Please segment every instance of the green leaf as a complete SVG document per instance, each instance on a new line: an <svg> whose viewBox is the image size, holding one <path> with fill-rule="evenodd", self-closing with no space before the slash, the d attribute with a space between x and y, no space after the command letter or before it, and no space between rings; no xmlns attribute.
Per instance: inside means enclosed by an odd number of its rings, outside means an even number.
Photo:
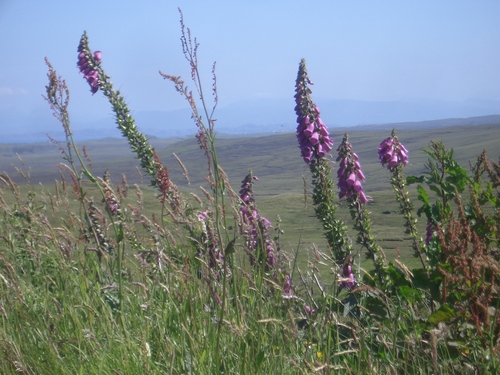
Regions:
<svg viewBox="0 0 500 375"><path fill-rule="evenodd" d="M203 364L206 358L207 354L207 350L205 349L202 354L199 361L199 366L201 367Z"/></svg>
<svg viewBox="0 0 500 375"><path fill-rule="evenodd" d="M261 364L262 365L265 355L264 351L261 350L257 356L256 359L256 368L260 368Z"/></svg>
<svg viewBox="0 0 500 375"><path fill-rule="evenodd" d="M235 253L235 244L236 238L235 238L229 242L225 249L224 254L225 257L229 257L231 254Z"/></svg>
<svg viewBox="0 0 500 375"><path fill-rule="evenodd" d="M415 183L422 183L424 181L424 177L422 176L407 176L406 182L408 186L409 185Z"/></svg>
<svg viewBox="0 0 500 375"><path fill-rule="evenodd" d="M448 322L452 319L457 316L457 315L456 311L451 308L448 304L443 304L439 309L432 314L431 314L429 318L429 322L434 325L436 325L441 322Z"/></svg>
<svg viewBox="0 0 500 375"><path fill-rule="evenodd" d="M420 185L418 185L417 188L418 195L418 199L425 203L423 204L430 205L429 197L428 197L427 193L424 188Z"/></svg>
<svg viewBox="0 0 500 375"><path fill-rule="evenodd" d="M123 239L124 237L123 224L120 224L117 229L117 243L120 243Z"/></svg>

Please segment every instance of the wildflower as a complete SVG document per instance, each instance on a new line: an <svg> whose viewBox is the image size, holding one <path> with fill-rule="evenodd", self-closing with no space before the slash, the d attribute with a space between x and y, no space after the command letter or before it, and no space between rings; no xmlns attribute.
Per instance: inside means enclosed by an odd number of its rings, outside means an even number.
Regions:
<svg viewBox="0 0 500 375"><path fill-rule="evenodd" d="M91 88L91 92L94 94L98 91L99 87L99 75L98 71L96 67L100 62L102 58L102 54L101 51L96 51L92 54L88 46L88 42L86 34L83 34L78 47L78 59L77 66L84 77L87 81Z"/></svg>
<svg viewBox="0 0 500 375"><path fill-rule="evenodd" d="M386 138L378 147L378 153L379 159L384 167L386 163L391 172L398 164L407 165L408 161L408 151L399 141L395 134L395 130L393 130L391 137Z"/></svg>
<svg viewBox="0 0 500 375"><path fill-rule="evenodd" d="M213 226L210 220L211 216L210 212L207 210L202 212L197 215L199 220L202 224L202 229L204 237L204 244L206 248L205 251L208 250L208 262L209 268L213 270L217 269L219 264L222 262L223 258L222 252L219 249L219 243L217 235L214 232ZM217 270L215 275L217 278L219 274Z"/></svg>
<svg viewBox="0 0 500 375"><path fill-rule="evenodd" d="M358 155L352 151L352 146L348 141L348 135L346 133L341 144L337 149L338 153L337 162L339 162L339 168L337 172L339 192L339 198L346 197L355 199L364 204L370 200L363 191L362 182L366 179L361 169Z"/></svg>
<svg viewBox="0 0 500 375"><path fill-rule="evenodd" d="M208 217L208 211L205 211L198 214L198 219L201 221L205 221Z"/></svg>
<svg viewBox="0 0 500 375"><path fill-rule="evenodd" d="M105 199L103 200L106 204L106 209L112 216L121 215L120 204L116 195L111 187L111 183L109 171L107 170L104 174L102 181L103 185L103 190L105 195Z"/></svg>
<svg viewBox="0 0 500 375"><path fill-rule="evenodd" d="M434 235L435 228L433 224L429 221L428 222L426 228L426 234L425 243L427 246L431 243L430 242Z"/></svg>
<svg viewBox="0 0 500 375"><path fill-rule="evenodd" d="M155 182L161 192L160 201L163 205L167 197L171 184L169 176L168 169L165 165L163 165L155 149L152 149L153 155L153 159L155 164L156 174L156 180Z"/></svg>
<svg viewBox="0 0 500 375"><path fill-rule="evenodd" d="M311 315L315 314L316 310L307 305L304 305L304 309L307 315Z"/></svg>
<svg viewBox="0 0 500 375"><path fill-rule="evenodd" d="M352 269L352 259L349 259L344 265L342 271L342 280L339 285L340 289L340 290L344 288L350 289L354 287L356 284L355 277L354 273Z"/></svg>
<svg viewBox="0 0 500 375"><path fill-rule="evenodd" d="M296 82L295 97L296 104L295 109L298 124L296 132L301 151L301 155L306 163L309 164L311 160L324 158L327 153L329 153L333 145L333 140L329 136L328 129L320 117L320 110L312 101L310 95L312 91L308 88L308 84L314 84L308 77L305 63L305 59L302 59L300 64Z"/></svg>
<svg viewBox="0 0 500 375"><path fill-rule="evenodd" d="M291 296L291 288L292 284L290 275L289 274L285 274L285 280L283 288L283 294L286 296Z"/></svg>
<svg viewBox="0 0 500 375"><path fill-rule="evenodd" d="M255 256L254 252L259 249L265 251L265 258L266 269L273 269L277 261L275 247L268 229L272 226L271 222L266 218L260 215L256 208L253 192L253 185L254 181L258 181L257 177L253 176L251 170L248 175L242 180L241 188L239 192L242 203L240 210L243 218L246 240L245 244L251 255L250 257L252 266L255 262Z"/></svg>

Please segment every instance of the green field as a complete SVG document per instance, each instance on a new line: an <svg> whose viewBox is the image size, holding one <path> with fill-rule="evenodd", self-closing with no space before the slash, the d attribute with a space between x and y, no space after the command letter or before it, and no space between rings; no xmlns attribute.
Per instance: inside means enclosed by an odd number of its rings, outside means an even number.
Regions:
<svg viewBox="0 0 500 375"><path fill-rule="evenodd" d="M309 194L304 195L304 180L309 193L311 188L309 169L300 157L294 132L255 137L233 138L222 138L217 141L217 146L219 161L227 175L234 190L238 191L242 179L250 168L259 179L255 187L257 203L263 215L273 221L280 216L285 234L282 238L284 249L292 253L299 250L299 260L306 260L313 244L325 251L326 244L312 207ZM374 235L390 260L400 252L403 259L411 266L418 266L417 260L411 257L409 240L402 227L402 219L389 182L390 173L380 166L377 156L377 147L384 138L390 135L391 130L361 131L353 129L331 130L337 146L340 142L345 131L349 131L349 137L355 151L359 156L366 179L363 190L374 199L368 206L372 215ZM468 169L469 162L473 162L485 148L490 158L496 161L500 153L500 124L475 126L459 126L420 130L408 129L398 132L399 139L410 152L410 161L405 170L406 175L421 175L427 157L421 151L429 145L430 140L442 140L448 148L453 148L458 162ZM22 169L29 178L32 185L42 184L48 187L61 178L59 164L63 163L57 145L49 144L32 144L0 145L0 154L2 158L2 170L8 172L12 179L21 184L26 182L12 166ZM168 166L171 180L187 193L201 194L198 186L205 186L206 161L194 138L184 140L151 138L151 143L157 150L163 162ZM120 183L122 174L126 175L129 184L137 183L146 191L154 191L147 188L148 178L143 176L126 141L121 139L103 139L79 145L86 148L94 174L99 176L109 169L113 182ZM178 156L188 171L189 183L184 176L174 154ZM337 214L347 222L350 220L349 211L340 209ZM332 152L332 169L335 174L335 152ZM425 221L418 224L422 232ZM154 212L154 202L149 209Z"/></svg>
<svg viewBox="0 0 500 375"><path fill-rule="evenodd" d="M500 314L497 284L498 258L498 211L469 217L462 228L454 229L451 219L446 227L454 247L439 239L440 250L447 258L437 265L458 274L455 280L440 269L426 279L420 263L413 255L409 235L404 232L404 221L390 184L391 173L380 165L376 154L379 143L390 134L391 129L372 131L350 129L350 141L360 160L366 179L363 190L373 199L367 206L372 224L371 233L390 259L400 258L383 269L388 284L363 272L373 270L374 261L366 261L345 200L340 200L336 215L347 223L355 257L356 287L342 290L343 270L329 258L320 256L330 254L310 198L312 188L310 171L300 157L294 133L216 140L219 161L236 193L249 169L259 178L254 187L259 212L276 224L281 219L280 249L290 256L278 268L250 267L242 234L232 230L244 225L243 219L224 228L224 261L216 269L209 265L210 220L199 221L197 214L209 206L199 187L205 187L206 159L194 140L151 139L169 170L171 180L179 186L188 204L162 206L126 142L115 138L78 144L94 177L110 173L112 190L102 181L95 183L70 177L57 144L0 144L1 166L0 180L0 372L7 374L220 374L337 374L452 374L497 372L500 361ZM434 139L455 150L455 158L466 169L485 148L491 160L497 162L500 151L500 124L400 131L397 136L410 152L410 163L405 169L406 175L421 175L427 158L421 151ZM486 211L498 206L498 188L492 175L485 174L474 197L482 199ZM110 190L120 196L122 214L115 215L104 202ZM476 228L480 235L464 242L461 233ZM416 209L421 203L416 199L415 186L408 187ZM190 177L186 179L173 153L181 159ZM344 131L332 129L337 146ZM128 194L123 193L122 173L127 176ZM422 237L426 225L424 217L417 224ZM286 277L291 274L291 292L285 292ZM164 211L177 206L183 208L171 216ZM336 166L332 155L332 178L335 182ZM234 212L238 211L240 202L234 201ZM202 197L198 204L191 194ZM229 241L234 233L239 241ZM446 287L452 296L446 300Z"/></svg>

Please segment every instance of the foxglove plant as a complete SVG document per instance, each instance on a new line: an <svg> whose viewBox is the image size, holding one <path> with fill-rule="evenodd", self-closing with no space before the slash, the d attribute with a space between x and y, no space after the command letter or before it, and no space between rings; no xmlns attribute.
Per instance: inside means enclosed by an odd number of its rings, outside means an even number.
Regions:
<svg viewBox="0 0 500 375"><path fill-rule="evenodd" d="M101 61L102 55L101 51L95 51L93 54L93 58L90 57L90 52L87 47L85 49L85 44L82 39L78 47L78 59L77 66L90 86L92 94L94 94L98 91L99 87L99 73L96 67Z"/></svg>
<svg viewBox="0 0 500 375"><path fill-rule="evenodd" d="M339 285L339 287L342 291L343 288L349 289L349 290L356 286L355 274L354 273L352 267L352 258L351 258L345 262L342 271L342 278L343 278Z"/></svg>
<svg viewBox="0 0 500 375"><path fill-rule="evenodd" d="M152 186L158 187L161 192L167 191L168 187L163 185L168 183L165 179L165 167L159 161L153 149L148 143L147 137L138 130L123 97L119 91L115 91L111 82L101 66L101 61L102 55L100 51L92 52L89 47L87 34L84 32L80 40L78 48L78 68L91 87L91 92L95 93L100 89L110 102L115 113L117 124L123 135L127 138L132 149L137 155L141 165L153 179L151 182Z"/></svg>
<svg viewBox="0 0 500 375"><path fill-rule="evenodd" d="M277 256L275 247L268 229L273 225L268 219L260 215L256 208L253 190L254 181L258 181L257 177L252 175L251 170L248 175L242 180L242 184L239 193L242 202L240 212L243 218L244 228L243 228L246 240L245 244L250 255L250 261L251 265L260 264L265 264L266 271L270 271L274 269L277 262Z"/></svg>
<svg viewBox="0 0 500 375"><path fill-rule="evenodd" d="M307 73L305 59L302 59L300 64L296 82L295 97L296 104L295 109L297 116L297 136L303 159L308 165L313 160L319 160L324 158L331 150L333 146L333 139L330 138L327 126L323 122L320 116L320 110L312 101L310 96L311 92L308 86L313 84L309 78Z"/></svg>
<svg viewBox="0 0 500 375"><path fill-rule="evenodd" d="M297 115L297 129L296 133L302 158L309 166L312 176L312 181L314 186L313 195L313 201L316 215L323 225L326 237L336 263L341 267L351 251L351 246L348 241L346 233L347 229L343 221L336 218L336 210L334 184L330 178L331 170L326 156L330 152L334 142L320 116L320 111L311 98L311 90L308 86L313 84L308 76L305 59L302 59L299 66L295 89L295 111Z"/></svg>
<svg viewBox="0 0 500 375"><path fill-rule="evenodd" d="M222 252L219 249L219 242L218 238L214 232L213 226L210 222L212 214L210 211L206 210L198 214L198 219L202 224L202 228L205 238L205 246L208 251L208 264L209 268L215 272L215 276L218 277L219 273L220 265L222 264L223 258Z"/></svg>
<svg viewBox="0 0 500 375"><path fill-rule="evenodd" d="M346 133L343 141L337 150L339 154L336 161L339 162L339 168L337 172L339 192L339 198L347 197L348 198L352 198L359 201L360 203L364 204L368 203L369 199L363 191L362 182L366 179L361 169L358 155L352 151L352 147L347 138L347 133Z"/></svg>
<svg viewBox="0 0 500 375"><path fill-rule="evenodd" d="M383 167L387 163L387 168L392 172L399 164L404 166L408 164L408 150L399 141L396 135L395 128L390 137L386 138L378 147L378 155Z"/></svg>
<svg viewBox="0 0 500 375"><path fill-rule="evenodd" d="M336 160L339 162L339 168L337 172L338 177L339 197L347 199L352 216L355 221L354 227L358 232L357 242L367 249L367 258L372 259L378 279L381 286L386 284L386 264L385 255L381 247L376 244L371 232L371 221L365 206L372 198L365 195L362 187L362 183L365 179L361 166L358 155L352 151L352 146L348 139L348 134L345 133L343 140L339 147L337 148L338 156Z"/></svg>
<svg viewBox="0 0 500 375"><path fill-rule="evenodd" d="M409 197L409 193L406 188L406 179L403 172L403 168L408 164L408 156L409 152L399 140L394 129L392 130L391 136L382 141L378 148L378 156L382 166L387 166L387 169L392 172L391 184L395 193L396 197L401 209L401 213L404 214L406 231L410 236L412 240L412 245L416 255L420 260L421 264L428 274L427 263L418 240L418 230L416 225L417 219L413 217L413 206ZM428 226L427 230L429 238L429 230L432 238L432 226ZM426 238L426 245L428 243Z"/></svg>

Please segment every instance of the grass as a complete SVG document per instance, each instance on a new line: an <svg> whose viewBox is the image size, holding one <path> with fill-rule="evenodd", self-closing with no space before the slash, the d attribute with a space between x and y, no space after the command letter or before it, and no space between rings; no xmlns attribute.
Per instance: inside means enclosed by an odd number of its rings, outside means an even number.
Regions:
<svg viewBox="0 0 500 375"><path fill-rule="evenodd" d="M319 226L310 199L304 199L304 177L307 190L310 191L309 170L298 156L295 134L281 134L254 138L220 139L217 148L220 162L230 179L231 184L235 190L239 189L240 182L249 169L260 179L255 188L258 206L264 215L273 221L280 215L284 232L283 243L289 252L299 251L301 261L308 257L313 245L326 250L326 243ZM349 129L351 141L359 156L366 176L365 190L374 200L368 206L374 218L374 235L391 260L399 255L412 266L418 265L412 255L410 238L403 232L399 208L389 183L389 173L381 167L376 157L376 148L382 139L389 135L387 131L358 131ZM456 127L401 131L399 137L410 151L410 163L405 170L406 175L420 175L427 158L421 151L427 146L430 139L443 141L449 148L454 148L458 163L466 166L486 148L492 156L500 151L500 124L470 127ZM160 156L169 169L171 179L187 193L200 194L199 186L205 186L206 163L200 162L202 154L195 140L152 139L152 144L158 148ZM92 168L95 175L103 175L106 170L111 171L114 183L120 182L121 174L125 174L130 184L138 183L144 191L154 194L146 185L148 180L137 167L137 161L130 152L126 141L114 139L87 142L85 146L90 157ZM54 181L61 178L57 165L62 162L57 147L51 144L4 145L0 149L5 161L25 171L32 183L43 183L48 190ZM148 216L155 212L157 207L153 199L147 199L145 211ZM15 182L22 183L27 182L12 168L5 168ZM174 153L181 159L188 172L189 180L188 184L177 161L172 155ZM350 216L347 210L339 210L342 220L349 221ZM338 143L342 134L337 131L334 136ZM420 232L424 234L425 222L420 225ZM18 152L21 161L14 153ZM414 188L411 195L416 196Z"/></svg>
<svg viewBox="0 0 500 375"><path fill-rule="evenodd" d="M295 278L296 298L283 299L280 288L270 278L252 275L240 244L233 279L238 280L237 293L229 299L223 323L219 325L219 305L209 294L221 292L210 288L194 269L166 257L161 271L151 263L137 260L136 256L154 246L160 232L145 225L144 220L159 211L155 191L143 185L137 196L131 188L122 205L127 207L127 220L138 223L134 230L137 246L127 246L124 263L124 289L121 312L117 301L116 266L111 255L99 261L85 237L85 226L79 201L72 192L70 182L53 184L3 184L1 190L2 202L0 272L2 295L0 306L0 373L63 374L69 373L170 374L257 373L271 371L275 373L412 373L462 373L463 369L453 358L450 347L441 342L436 348L441 359L436 363L432 343L425 339L426 329L421 321L409 319L406 304L401 305L400 317L386 327L367 316L364 322L344 316L342 304L332 304L335 286L330 264L320 254L328 252L310 201L302 192L303 184L290 169L290 162L285 170L278 166L298 151L294 148L286 153L274 144L286 145L289 134L256 139L235 139L222 142L220 154L222 159L257 165L261 179L256 185L257 203L263 215L272 219L281 216L282 244L292 263L294 253L299 254ZM399 256L409 268L420 266L411 253L408 237L403 231L398 207L390 190L382 185L386 172L366 158L364 169L373 189L373 202L368 206L372 215L374 235L391 260ZM490 142L497 144L491 127L478 127L478 134L489 134L473 148L464 142L470 129L458 128L446 134L459 143L451 145L464 160ZM191 140L169 145L190 169L190 155L197 151ZM101 160L100 145L97 141L94 168L132 169L112 160ZM374 135L352 133L352 143L361 145L359 153L362 161L369 152L365 148ZM36 144L32 157L41 165L53 163L51 153ZM196 191L198 173L195 165L190 185L183 185L186 192ZM262 146L260 155L240 152L239 148L247 149L252 142ZM99 192L90 185L84 187L88 195L98 201ZM317 308L318 312L312 317L304 309L304 303ZM214 351L218 336L222 347L218 363ZM190 252L189 240L179 237L183 250ZM349 214L340 207L339 216L348 222ZM242 170L229 163L226 172ZM418 145L421 139L416 131L412 136ZM362 267L370 270L370 262L363 262ZM23 153L25 168L29 168L28 160ZM172 166L172 176L179 175ZM381 345L385 345L387 350L377 349ZM232 185L238 189L238 179Z"/></svg>
<svg viewBox="0 0 500 375"><path fill-rule="evenodd" d="M13 167L0 175L0 373L5 374L320 374L431 374L496 373L500 370L499 219L499 166L482 155L470 172L458 164L476 160L484 147L497 156L500 133L497 125L401 131L399 138L411 152L411 162L404 170L407 175L427 173L421 187L408 187L414 204L423 204L424 219L413 222L414 209L403 187L403 157L396 143L391 151L401 159L391 174L378 164L376 148L391 131L350 131L350 140L367 178L362 189L374 199L368 204L351 177L359 167L345 137L342 147L344 165L351 176L342 187L355 192L346 199L332 201L326 162L312 143L320 138L324 145L329 143L308 92L305 60L301 61L296 87L297 111L305 127L301 133L317 153L309 171L299 156L294 133L254 138L215 140L212 116L204 98L198 69L197 44L185 26L181 15L181 43L197 93L191 94L180 77L159 73L187 100L198 128L197 140L147 140L137 128L124 99L104 71L100 53L92 53L85 31L80 39L78 64L93 92L100 91L109 100L119 129L138 159L132 157L126 142L108 139L77 145L71 135L68 110L69 89L48 61L47 101L64 128L67 145L1 145L0 154ZM454 155L439 142L432 143L425 156L419 152L432 139L441 139L456 150ZM433 234L425 245L415 230L426 234L428 221ZM414 258L414 249L424 253L425 268ZM215 70L212 91L217 106ZM309 198L314 187L315 208ZM338 143L343 132L333 134ZM325 241L322 226L330 236ZM183 161L178 165L173 152ZM391 183L398 194L395 201ZM266 216L275 224L270 228ZM433 162L424 166L428 156Z"/></svg>

